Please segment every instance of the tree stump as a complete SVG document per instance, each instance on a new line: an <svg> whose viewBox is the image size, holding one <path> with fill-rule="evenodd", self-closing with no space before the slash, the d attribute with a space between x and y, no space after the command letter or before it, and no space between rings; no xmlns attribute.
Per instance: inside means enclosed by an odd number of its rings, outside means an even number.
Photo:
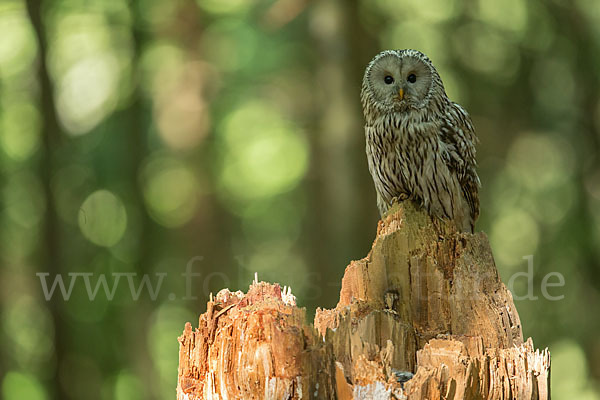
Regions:
<svg viewBox="0 0 600 400"><path fill-rule="evenodd" d="M317 309L313 326L305 322L305 310L297 307L295 298L286 288L262 282L253 282L247 294L222 290L208 305L195 331L188 322L181 337L177 400L215 399L550 399L550 356L547 350L535 350L531 339L523 340L521 324L510 293L499 278L486 235L457 232L450 224L431 218L408 201L394 206L378 224L377 236L367 257L350 263L344 274L339 302L334 310Z"/></svg>

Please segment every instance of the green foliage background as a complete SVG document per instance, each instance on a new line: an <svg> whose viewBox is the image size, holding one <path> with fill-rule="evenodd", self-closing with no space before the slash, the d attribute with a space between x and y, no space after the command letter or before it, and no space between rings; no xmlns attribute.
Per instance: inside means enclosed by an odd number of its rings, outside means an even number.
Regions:
<svg viewBox="0 0 600 400"><path fill-rule="evenodd" d="M210 293L225 288L246 290L256 271L261 279L290 285L300 304L310 309L335 305L344 266L366 254L374 237L377 218L374 193L365 158L359 92L364 67L376 53L385 48L417 48L429 55L439 70L450 97L471 112L481 140L478 150L482 205L478 228L488 233L503 281L529 270L526 256L534 256L530 298L516 301L525 335L552 352L553 397L557 399L600 399L600 101L600 4L595 0L161 0L1 0L0 5L0 259L0 387L3 399L172 399L175 395L179 335L186 321L196 322ZM131 273L136 286L146 273L154 287L164 277L155 297L143 287L136 301L123 275L111 299L101 289L91 301L81 274L67 302L57 291L49 302L45 299L38 273L48 273L49 284L60 273L68 287L70 273L91 273L92 289L103 274L112 286L114 273ZM564 286L548 287L552 300L542 292L543 278L554 271L564 276ZM516 276L514 294L523 298L529 289L526 278ZM182 275L189 263L197 274L189 287Z"/></svg>

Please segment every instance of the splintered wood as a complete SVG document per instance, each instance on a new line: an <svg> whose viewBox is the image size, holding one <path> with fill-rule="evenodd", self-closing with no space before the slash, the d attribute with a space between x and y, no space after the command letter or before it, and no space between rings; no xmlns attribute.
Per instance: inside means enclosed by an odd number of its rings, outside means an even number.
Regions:
<svg viewBox="0 0 600 400"><path fill-rule="evenodd" d="M180 346L178 399L271 399L334 398L331 376L334 372L333 359L330 346L326 345L316 331L305 322L305 310L296 307L293 297L282 293L280 286L260 282L252 285L246 295L240 292L232 293L225 289L218 293L213 302L208 302L208 311L200 316L198 329L193 330L191 324L187 323L183 335L179 338Z"/></svg>
<svg viewBox="0 0 600 400"><path fill-rule="evenodd" d="M296 307L294 295L278 286L254 281L247 294L224 289L210 302L196 330L188 322L181 337L177 400L214 399L528 399L549 399L550 357L547 350L535 350L531 339L524 342L519 318L510 293L499 279L487 238L483 233L474 234L459 233L447 224L430 218L407 201L395 206L378 225L377 237L368 256L349 265L344 274L339 302L334 310L317 309L314 325L305 323L305 310Z"/></svg>

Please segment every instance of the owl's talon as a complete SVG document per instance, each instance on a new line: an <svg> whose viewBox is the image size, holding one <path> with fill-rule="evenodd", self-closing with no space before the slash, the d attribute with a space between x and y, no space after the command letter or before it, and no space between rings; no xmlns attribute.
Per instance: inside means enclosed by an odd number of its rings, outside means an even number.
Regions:
<svg viewBox="0 0 600 400"><path fill-rule="evenodd" d="M396 204L398 204L408 199L409 197L407 194L403 193L401 193L401 194L392 198L391 203L392 206Z"/></svg>

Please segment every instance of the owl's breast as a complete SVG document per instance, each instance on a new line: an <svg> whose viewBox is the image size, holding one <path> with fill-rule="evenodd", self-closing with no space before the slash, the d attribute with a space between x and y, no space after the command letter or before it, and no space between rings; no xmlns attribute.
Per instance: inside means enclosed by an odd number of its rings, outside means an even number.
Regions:
<svg viewBox="0 0 600 400"><path fill-rule="evenodd" d="M397 123L393 118L382 118L373 124L365 126L366 148L369 170L374 181L377 192L387 204L394 198L403 193L408 193L409 189L404 178L406 168L398 157L397 150L400 144L402 132Z"/></svg>
<svg viewBox="0 0 600 400"><path fill-rule="evenodd" d="M366 139L366 149L370 171L377 191L382 200L389 204L393 198L403 194L425 203L429 203L431 188L429 176L442 172L443 167L437 158L441 156L441 149L439 145L439 123L428 119L419 113L405 114L394 113L386 117L376 119L365 127Z"/></svg>

